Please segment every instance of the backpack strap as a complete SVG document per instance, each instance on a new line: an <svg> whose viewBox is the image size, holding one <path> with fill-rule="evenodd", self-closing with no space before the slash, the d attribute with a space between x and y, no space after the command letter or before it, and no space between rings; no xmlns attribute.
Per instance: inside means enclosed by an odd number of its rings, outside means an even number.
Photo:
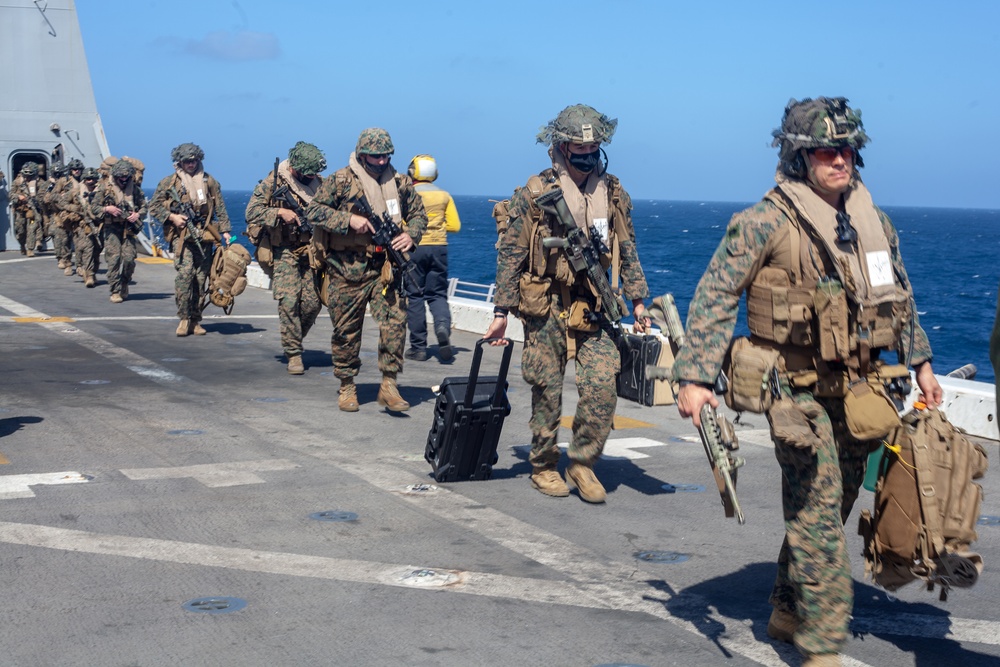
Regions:
<svg viewBox="0 0 1000 667"><path fill-rule="evenodd" d="M940 516L940 503L934 483L934 476L930 440L939 438L938 428L930 422L942 419L937 410L928 410L922 417L916 426L919 431L919 436L913 440L912 452L917 484L917 490L922 512L922 517L927 534L931 555L940 555L944 553L945 543Z"/></svg>

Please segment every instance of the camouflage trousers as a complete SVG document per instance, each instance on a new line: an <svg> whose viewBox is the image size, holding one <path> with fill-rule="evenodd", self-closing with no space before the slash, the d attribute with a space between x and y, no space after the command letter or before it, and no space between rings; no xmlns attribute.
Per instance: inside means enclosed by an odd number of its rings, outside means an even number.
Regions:
<svg viewBox="0 0 1000 667"><path fill-rule="evenodd" d="M371 312L379 326L378 367L382 373L396 374L402 371L406 328L406 300L391 288L384 290L378 271L367 271L360 282L349 281L335 271L329 270L328 307L334 331L331 340L332 358L335 376L340 379L354 378L358 373L361 365L360 357L362 334L366 305L370 304Z"/></svg>
<svg viewBox="0 0 1000 667"><path fill-rule="evenodd" d="M855 441L850 435L844 421L842 399L815 399L810 392L795 392L792 398L805 414L819 442L814 453L810 448L797 447L772 433L775 444L775 454L782 471L782 498L786 535L778 556L778 573L770 598L771 604L776 608L796 615L802 621L793 639L796 645L803 654L837 653L847 640L849 621L853 606L853 582L843 526L857 498L864 474L871 443Z"/></svg>
<svg viewBox="0 0 1000 667"><path fill-rule="evenodd" d="M44 239L44 227L42 222L37 220L28 220L25 213L21 212L15 212L14 223L15 236L19 244L27 248L32 250L41 245Z"/></svg>
<svg viewBox="0 0 1000 667"><path fill-rule="evenodd" d="M282 348L287 356L301 355L303 349L302 342L315 322L322 308L317 289L315 272L310 268L308 254L298 254L288 247L273 247L273 258L272 291L274 299L278 301L278 311L281 342Z"/></svg>
<svg viewBox="0 0 1000 667"><path fill-rule="evenodd" d="M76 266L82 270L84 277L88 275L95 275L99 269L100 261L100 248L97 235L85 233L83 225L77 228L75 242Z"/></svg>
<svg viewBox="0 0 1000 667"><path fill-rule="evenodd" d="M70 259L72 251L72 242L71 237L66 228L59 224L53 224L51 228L51 232L56 259L59 260Z"/></svg>
<svg viewBox="0 0 1000 667"><path fill-rule="evenodd" d="M137 253L135 238L126 236L122 226L104 226L104 254L107 265L107 271L106 278L111 294L121 294L126 297L128 293L128 286L134 272Z"/></svg>
<svg viewBox="0 0 1000 667"><path fill-rule="evenodd" d="M529 317L523 320L525 340L521 363L523 379L532 386L532 413L529 424L532 435L532 446L528 461L535 467L556 466L560 456L557 439L562 407L562 395L567 363L567 342L565 320L554 314L545 317ZM612 426L617 399L615 378L620 369L620 354L613 340L602 330L592 333L576 332L576 381L578 400L572 428L572 438L567 453L572 461L591 465L600 457Z"/></svg>
<svg viewBox="0 0 1000 667"><path fill-rule="evenodd" d="M202 302L207 292L209 276L214 256L214 246L212 242L198 242L186 240L182 244L177 241L173 243L175 275L175 297L178 318L201 321Z"/></svg>

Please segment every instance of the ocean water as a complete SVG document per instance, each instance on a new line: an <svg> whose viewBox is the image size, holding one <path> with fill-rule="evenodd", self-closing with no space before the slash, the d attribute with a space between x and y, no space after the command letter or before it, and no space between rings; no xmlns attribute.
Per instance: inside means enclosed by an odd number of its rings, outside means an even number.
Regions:
<svg viewBox="0 0 1000 667"><path fill-rule="evenodd" d="M902 255L915 293L920 322L928 334L934 353L934 370L941 375L971 362L978 368L977 380L993 382L994 376L988 355L989 336L994 322L1000 278L1000 210L885 207L900 234ZM727 226L731 216L751 203L695 202L635 200L633 217L640 257L653 296L673 292L683 318L697 284ZM455 196L462 223L461 232L449 236L449 273L463 281L487 284L492 282L495 274L495 226L491 214L491 196ZM250 197L250 191L228 191L223 194L235 229L246 245L243 214Z"/></svg>

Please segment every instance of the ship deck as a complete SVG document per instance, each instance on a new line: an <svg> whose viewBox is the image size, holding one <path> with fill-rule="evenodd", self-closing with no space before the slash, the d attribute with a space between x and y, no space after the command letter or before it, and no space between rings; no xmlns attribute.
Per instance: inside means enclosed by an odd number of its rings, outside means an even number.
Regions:
<svg viewBox="0 0 1000 667"><path fill-rule="evenodd" d="M477 335L455 332L455 363L407 362L399 385L412 410L396 416L375 404L377 326L366 319L359 387L360 413L339 413L329 351L331 325L325 312L306 340L305 376L288 376L281 353L275 303L268 292L252 289L240 296L230 317L210 305L203 337L174 336L173 267L142 257L126 303L110 304L102 270L95 290L58 270L50 252L31 259L7 251L0 254L0 557L3 568L3 665L646 665L798 665L796 650L767 639L768 599L782 534L779 473L763 416L746 415L738 428L744 457L738 489L747 525L725 518L697 434L672 406L648 408L621 401L612 437L596 471L610 493L605 506L542 496L528 485L530 391L519 375L520 346L513 352L509 396L513 409L504 426L492 480L435 485L423 456L437 386L444 377L467 375ZM845 665L1000 665L1000 483L994 470L983 481L986 494L977 548L987 566L975 588L953 591L947 603L914 583L891 597L865 580L856 518L873 496L864 490L846 527L855 580L854 636L845 649ZM573 415L576 391L571 371L564 390L564 414ZM500 354L487 350L483 373L493 373Z"/></svg>

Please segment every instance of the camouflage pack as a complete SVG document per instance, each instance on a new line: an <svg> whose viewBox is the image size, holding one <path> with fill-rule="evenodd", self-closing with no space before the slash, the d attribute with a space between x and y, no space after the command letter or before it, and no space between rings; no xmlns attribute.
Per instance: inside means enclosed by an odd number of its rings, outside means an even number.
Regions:
<svg viewBox="0 0 1000 667"><path fill-rule="evenodd" d="M233 308L236 297L243 293L248 284L246 277L247 268L251 262L250 253L241 245L234 243L227 247L219 246L215 252L209 278L209 298L211 303L223 309L227 315L231 313Z"/></svg>

